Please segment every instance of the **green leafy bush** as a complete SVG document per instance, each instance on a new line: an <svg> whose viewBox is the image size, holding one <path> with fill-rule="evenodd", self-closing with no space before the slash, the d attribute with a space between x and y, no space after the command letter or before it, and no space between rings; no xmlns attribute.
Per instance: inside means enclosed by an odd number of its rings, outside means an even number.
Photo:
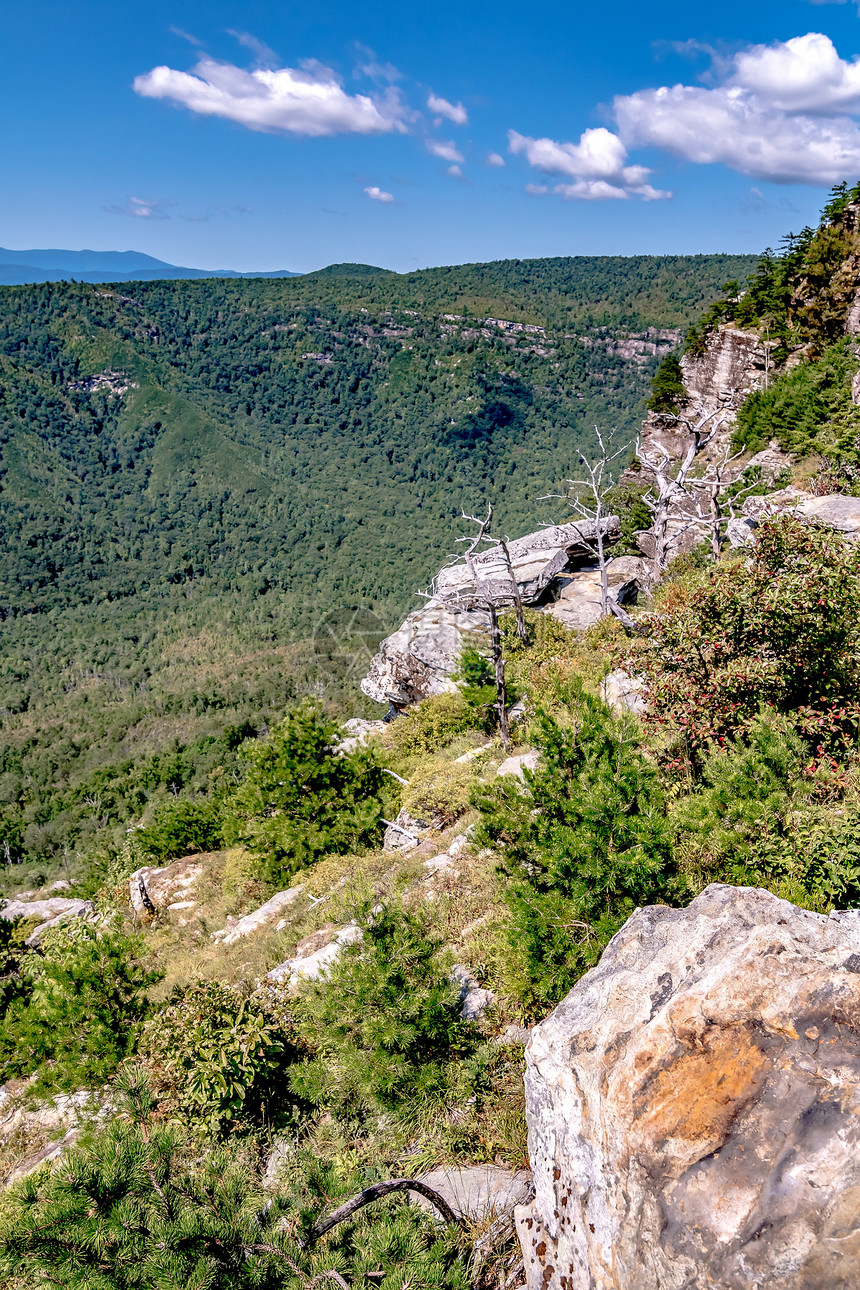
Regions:
<svg viewBox="0 0 860 1290"><path fill-rule="evenodd" d="M240 752L247 768L244 781L226 803L224 831L226 842L242 842L259 856L262 876L277 884L327 854L355 852L378 841L381 834L382 798L386 778L372 751L364 748L342 756L333 751L340 735L337 724L324 718L318 707L308 704L292 712L267 738L244 743Z"/></svg>
<svg viewBox="0 0 860 1290"><path fill-rule="evenodd" d="M836 810L832 802L815 802L816 781L803 773L808 760L807 750L787 719L765 712L752 723L744 740L731 739L724 748L714 748L703 764L700 790L680 800L673 815L679 863L695 891L714 879L748 885L765 886L801 905L825 909L856 905L860 899L860 807L847 800Z"/></svg>
<svg viewBox="0 0 860 1290"><path fill-rule="evenodd" d="M150 1290L154 1287L191 1287L198 1290L270 1290L302 1282L293 1260L301 1255L282 1229L284 1209L262 1185L248 1153L225 1146L195 1161L188 1158L183 1130L153 1120L153 1100L140 1076L130 1071L116 1094L126 1114L114 1119L88 1145L73 1147L53 1169L37 1171L15 1185L6 1198L0 1234L0 1271L22 1290L57 1284L76 1290Z"/></svg>
<svg viewBox="0 0 860 1290"><path fill-rule="evenodd" d="M456 1064L476 1048L475 1028L460 1018L460 991L450 978L440 942L429 930L426 918L390 904L373 913L362 925L362 940L346 948L322 980L305 985L297 1017L299 1028L319 1056L309 1067L295 1068L294 1083L316 1101L324 1102L336 1096L345 1108L396 1109L421 1108L443 1098L460 1075Z"/></svg>
<svg viewBox="0 0 860 1290"><path fill-rule="evenodd" d="M148 1020L141 1043L141 1053L152 1073L154 1086L162 1102L170 1101L190 1122L201 1124L217 1135L240 1121L253 1124L274 1123L293 1110L287 1082L287 1070L298 1054L297 1041L284 1018L276 1019L250 991L224 983L200 982L176 989L168 1002Z"/></svg>
<svg viewBox="0 0 860 1290"><path fill-rule="evenodd" d="M594 963L610 937L636 905L660 899L667 889L670 856L665 804L654 767L639 749L639 723L627 715L617 718L575 678L559 681L556 716L538 708L532 727L532 740L542 756L536 770L525 770L525 784L510 776L476 789L474 803L482 812L479 839L497 850L511 916L510 937L513 950L523 964L525 1003L535 1012L563 997L585 969Z"/></svg>
<svg viewBox="0 0 860 1290"><path fill-rule="evenodd" d="M157 864L163 864L183 856L219 849L222 839L222 823L219 803L211 800L194 800L178 799L161 803L149 824L136 831L135 838L141 850Z"/></svg>
<svg viewBox="0 0 860 1290"><path fill-rule="evenodd" d="M4 1079L38 1072L35 1091L51 1091L84 1088L103 1084L135 1047L148 1006L146 992L163 974L146 965L144 939L112 927L96 927L83 920L75 920L44 935L39 954L29 952L19 966L24 990L9 1003L0 1040L0 1076Z"/></svg>
<svg viewBox="0 0 860 1290"><path fill-rule="evenodd" d="M845 749L854 742L860 719L860 552L837 534L803 524L787 514L764 520L748 560L720 563L677 592L669 585L659 612L650 621L649 643L638 664L647 677L653 720L680 731L694 760L700 760L704 746L748 729L763 705L790 716L815 756L827 749Z"/></svg>

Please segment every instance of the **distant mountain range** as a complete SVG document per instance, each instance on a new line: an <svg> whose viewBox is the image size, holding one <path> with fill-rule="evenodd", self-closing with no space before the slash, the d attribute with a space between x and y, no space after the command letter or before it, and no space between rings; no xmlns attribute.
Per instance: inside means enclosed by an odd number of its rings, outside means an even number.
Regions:
<svg viewBox="0 0 860 1290"><path fill-rule="evenodd" d="M151 280L219 278L288 278L300 275L288 270L242 272L226 269L209 270L173 265L145 254L133 251L109 251L46 249L14 250L0 247L0 285L21 285L45 282L73 280L94 283Z"/></svg>

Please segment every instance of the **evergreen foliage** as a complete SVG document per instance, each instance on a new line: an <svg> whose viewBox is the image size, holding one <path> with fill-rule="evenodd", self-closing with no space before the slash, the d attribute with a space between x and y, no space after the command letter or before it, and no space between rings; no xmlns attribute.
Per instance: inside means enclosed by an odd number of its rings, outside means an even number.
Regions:
<svg viewBox="0 0 860 1290"><path fill-rule="evenodd" d="M99 927L80 919L57 927L44 935L39 952L25 955L19 968L23 989L10 1000L0 1034L0 1079L38 1074L32 1092L66 1091L103 1085L135 1047L148 1007L147 991L163 974L147 962L143 938L110 926Z"/></svg>
<svg viewBox="0 0 860 1290"><path fill-rule="evenodd" d="M557 1002L587 967L594 963L608 940L637 904L655 902L667 888L670 855L665 803L655 770L641 752L639 724L628 716L617 718L575 678L558 684L559 713L537 709L531 739L542 756L536 770L524 770L525 788L512 776L477 789L474 801L482 813L480 840L498 850L510 915L511 948L521 957L532 1010Z"/></svg>
<svg viewBox="0 0 860 1290"><path fill-rule="evenodd" d="M661 363L652 381L652 392L647 404L648 410L653 412L678 414L680 404L687 398L680 361L676 354L669 354Z"/></svg>
<svg viewBox="0 0 860 1290"><path fill-rule="evenodd" d="M339 1103L343 1114L381 1109L420 1112L444 1100L459 1075L457 1063L476 1050L477 1036L473 1025L460 1019L460 991L450 976L439 938L430 931L426 917L390 903L376 910L361 923L362 940L346 947L321 981L304 985L297 1023L307 1042L318 1051L318 1059L307 1067L296 1067L293 1085L320 1104Z"/></svg>
<svg viewBox="0 0 860 1290"><path fill-rule="evenodd" d="M273 883L280 883L327 853L351 853L380 838L385 777L372 751L364 748L342 756L333 750L340 736L338 724L325 718L317 706L308 703L294 710L267 738L244 744L240 752L246 768L245 779L226 803L224 832L227 842L242 842L260 857L261 874Z"/></svg>

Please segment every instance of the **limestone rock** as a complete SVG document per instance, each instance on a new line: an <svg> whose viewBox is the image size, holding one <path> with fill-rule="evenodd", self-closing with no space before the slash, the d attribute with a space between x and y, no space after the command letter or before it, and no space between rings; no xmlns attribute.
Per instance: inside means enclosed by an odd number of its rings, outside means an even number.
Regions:
<svg viewBox="0 0 860 1290"><path fill-rule="evenodd" d="M91 903L86 900L60 897L51 897L43 900L12 900L0 905L0 918L11 920L19 918L28 919L37 918L45 922L52 920L61 915L75 915Z"/></svg>
<svg viewBox="0 0 860 1290"><path fill-rule="evenodd" d="M791 468L792 463L790 455L781 450L777 441L773 439L768 447L755 454L746 465L745 470L750 470L756 468L760 470L762 480L769 485Z"/></svg>
<svg viewBox="0 0 860 1290"><path fill-rule="evenodd" d="M726 539L732 548L739 549L750 545L754 542L756 525L752 520L736 517L729 520L726 525Z"/></svg>
<svg viewBox="0 0 860 1290"><path fill-rule="evenodd" d="M417 846L429 827L428 823L417 819L410 814L402 807L394 821L387 826L383 841L383 850L388 851L397 851L402 852L409 851Z"/></svg>
<svg viewBox="0 0 860 1290"><path fill-rule="evenodd" d="M344 732L344 737L334 746L334 752L342 755L355 751L380 735L386 728L386 723L381 720L369 720L361 718L352 718L343 723L341 728Z"/></svg>
<svg viewBox="0 0 860 1290"><path fill-rule="evenodd" d="M303 980L316 980L339 956L343 947L361 940L361 928L352 923L340 929L327 928L306 938L297 948L296 955L279 965L267 974L266 979L271 984L285 983L293 987Z"/></svg>
<svg viewBox="0 0 860 1290"><path fill-rule="evenodd" d="M714 884L683 910L659 906L638 910L612 940L599 963L531 1035L527 1055L526 1092L530 1155L537 1188L534 1203L516 1212L529 1290L831 1290L854 1290L860 1282L860 910L826 916L804 911L763 891Z"/></svg>
<svg viewBox="0 0 860 1290"><path fill-rule="evenodd" d="M476 1223L491 1221L503 1215L510 1215L515 1206L526 1203L533 1192L531 1175L527 1170L511 1171L496 1165L485 1164L464 1167L450 1166L439 1168L419 1176L419 1180L440 1194L457 1214ZM431 1213L435 1213L429 1201L417 1195L411 1195L410 1199Z"/></svg>
<svg viewBox="0 0 860 1290"><path fill-rule="evenodd" d="M183 857L164 867L144 867L134 872L129 879L129 896L132 907L138 913L147 912L140 884L142 878L148 899L156 909L164 909L172 902L177 892L185 893L195 884L203 872L204 862L210 855L201 855Z"/></svg>
<svg viewBox="0 0 860 1290"><path fill-rule="evenodd" d="M480 1019L496 1000L494 993L482 987L465 966L460 964L455 964L451 971L451 978L460 988L462 1005L460 1014L462 1019L475 1021Z"/></svg>
<svg viewBox="0 0 860 1290"><path fill-rule="evenodd" d="M475 589L464 561L442 570L436 580L433 597L422 607L410 613L399 629L382 642L359 688L374 701L409 704L453 688L450 678L457 667L462 646L487 627L487 615L481 608L471 608ZM544 528L507 544L520 594L526 603L533 603L547 592L556 577L569 566L571 558L588 551L584 544L595 537L595 524L589 520ZM475 557L481 581L503 599L511 593L510 579L499 548L491 548ZM609 542L620 532L618 517L608 516L601 523Z"/></svg>
<svg viewBox="0 0 860 1290"><path fill-rule="evenodd" d="M642 677L631 676L627 671L619 669L607 674L601 684L601 692L605 703L615 712L627 711L639 714L645 713L647 707L643 692L645 683Z"/></svg>
<svg viewBox="0 0 860 1290"><path fill-rule="evenodd" d="M36 948L51 929L74 918L84 918L91 921L98 920L94 901L74 901L74 907L60 912L35 928L26 939L24 943L28 948Z"/></svg>
<svg viewBox="0 0 860 1290"><path fill-rule="evenodd" d="M303 891L303 887L300 885L276 894L256 910L244 916L234 923L213 933L211 939L226 946L252 934L271 923L280 914L297 900ZM182 908L187 907L185 902L173 903L169 908Z"/></svg>
<svg viewBox="0 0 860 1290"><path fill-rule="evenodd" d="M523 769L535 770L540 758L540 753L536 749L525 753L507 758L498 768L497 776L513 775L524 783Z"/></svg>
<svg viewBox="0 0 860 1290"><path fill-rule="evenodd" d="M545 611L571 630L585 630L597 623L602 615L600 569L595 563L588 567L565 575L558 579L559 598ZM635 604L639 595L646 591L650 582L646 562L641 557L623 556L609 561L607 568L608 591L620 605Z"/></svg>
<svg viewBox="0 0 860 1290"><path fill-rule="evenodd" d="M426 697L454 689L450 677L457 667L462 646L474 632L485 629L487 619L485 613L447 605L435 599L408 615L401 627L382 642L367 674L360 683L361 691L376 702L387 703L392 695L401 703L414 703Z"/></svg>
<svg viewBox="0 0 860 1290"><path fill-rule="evenodd" d="M746 499L741 507L742 514L750 519L759 522L768 515L797 510L799 504L811 499L812 495L804 490L790 486L770 494L753 496Z"/></svg>
<svg viewBox="0 0 860 1290"><path fill-rule="evenodd" d="M809 522L833 529L841 533L850 541L860 541L860 498L838 494L833 494L813 498L801 502L797 509L800 516Z"/></svg>

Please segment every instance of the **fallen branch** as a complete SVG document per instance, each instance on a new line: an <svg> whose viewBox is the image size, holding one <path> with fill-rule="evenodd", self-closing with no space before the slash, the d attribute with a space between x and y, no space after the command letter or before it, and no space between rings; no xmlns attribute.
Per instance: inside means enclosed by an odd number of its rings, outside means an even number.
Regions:
<svg viewBox="0 0 860 1290"><path fill-rule="evenodd" d="M307 1245L315 1243L319 1238L336 1225L344 1221L367 1205L392 1193L406 1191L413 1191L425 1197L439 1212L445 1221L463 1227L462 1220L451 1208L439 1193L418 1180L406 1178L400 1178L376 1184L363 1190L348 1200L326 1218L319 1219L312 1229Z"/></svg>
<svg viewBox="0 0 860 1290"><path fill-rule="evenodd" d="M394 821L390 821L381 816L382 823L389 827L393 828L406 836L416 843L420 843L421 839L418 836Z"/></svg>

